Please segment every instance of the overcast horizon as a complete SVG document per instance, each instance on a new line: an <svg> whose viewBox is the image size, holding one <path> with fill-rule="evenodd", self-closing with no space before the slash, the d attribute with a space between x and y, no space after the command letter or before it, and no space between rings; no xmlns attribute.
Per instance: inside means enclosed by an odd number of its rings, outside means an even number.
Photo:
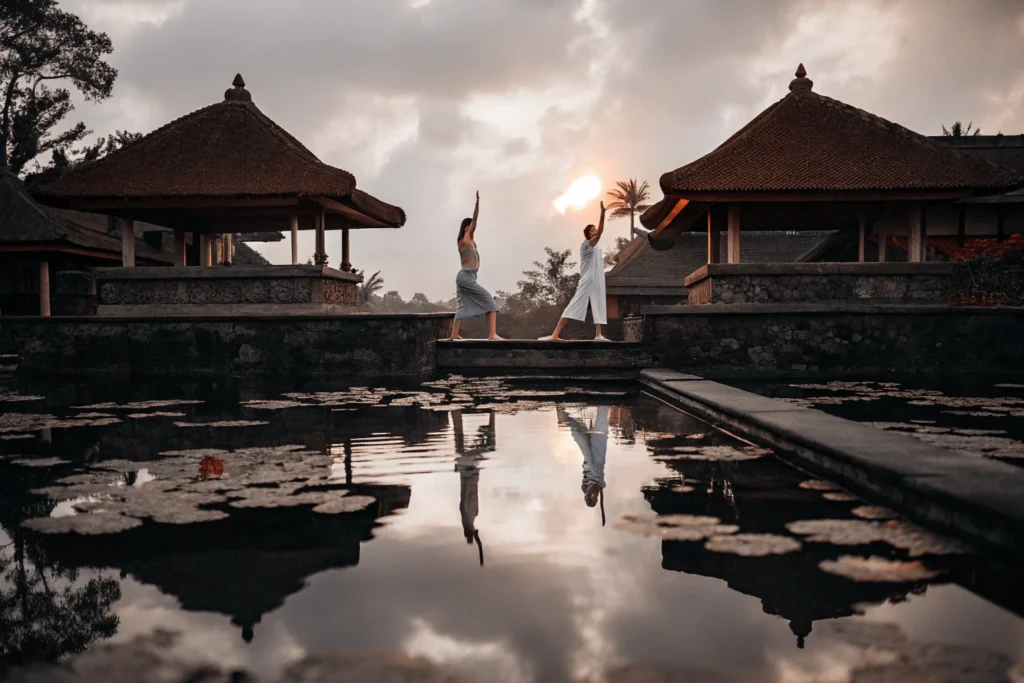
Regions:
<svg viewBox="0 0 1024 683"><path fill-rule="evenodd" d="M514 289L521 272L543 256L543 247L578 249L584 224L597 221L597 199L581 212L556 213L554 201L576 178L593 173L606 190L630 176L649 181L656 202L660 175L706 154L765 107L785 95L798 62L804 63L817 91L932 136L956 120L971 121L985 133L1024 134L1024 4L1017 0L781 0L769 3L751 0L335 0L60 0L61 7L79 15L92 29L108 32L115 45L109 61L120 72L111 98L99 104L80 102L71 117L102 135L120 129L145 133L198 108L220 101L236 73L242 74L257 106L327 163L353 172L361 189L405 209L409 220L402 230L358 231L352 235L352 263L369 274L381 270L386 291L397 289L407 299L419 291L433 300L452 298L459 262L455 241L460 220L472 212L474 190L481 192L480 282L491 291ZM255 246L274 263L291 262L287 241ZM604 246L629 233L629 219L609 221ZM330 265L340 263L340 234L328 233ZM313 253L313 234L301 234L301 260Z"/></svg>

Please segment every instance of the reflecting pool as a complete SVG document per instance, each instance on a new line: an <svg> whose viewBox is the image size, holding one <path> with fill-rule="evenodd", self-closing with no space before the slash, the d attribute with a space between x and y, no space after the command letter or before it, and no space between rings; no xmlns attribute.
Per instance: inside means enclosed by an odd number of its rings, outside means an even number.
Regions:
<svg viewBox="0 0 1024 683"><path fill-rule="evenodd" d="M170 386L0 386L0 680L509 681L1013 681L1024 653L1020 567L1007 566L793 469L763 450L636 391L633 384L592 383L572 378L444 378L412 387L241 387L225 384Z"/></svg>

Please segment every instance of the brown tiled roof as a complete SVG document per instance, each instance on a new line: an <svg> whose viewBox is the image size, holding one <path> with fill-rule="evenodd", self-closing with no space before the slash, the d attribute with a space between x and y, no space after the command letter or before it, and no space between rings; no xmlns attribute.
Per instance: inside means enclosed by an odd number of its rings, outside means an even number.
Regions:
<svg viewBox="0 0 1024 683"><path fill-rule="evenodd" d="M44 251L49 248L71 247L108 253L120 259L122 242L107 233L108 216L41 206L30 197L23 183L6 169L0 169L0 244L34 245ZM170 263L169 257L137 238L136 243L136 258L155 263Z"/></svg>
<svg viewBox="0 0 1024 683"><path fill-rule="evenodd" d="M236 77L234 88L228 90L223 101L188 114L163 126L134 143L99 160L76 169L59 179L40 188L37 194L43 199L138 199L322 197L345 203L389 225L404 225L405 215L401 209L358 192L353 174L324 163L286 131L261 112L253 102L240 77Z"/></svg>
<svg viewBox="0 0 1024 683"><path fill-rule="evenodd" d="M1024 185L1023 173L952 149L887 120L812 91L810 81L801 67L788 95L769 107L708 155L661 177L660 183L664 194L787 192L812 191L923 191L964 190L981 194L1008 191Z"/></svg>
<svg viewBox="0 0 1024 683"><path fill-rule="evenodd" d="M675 237L672 249L656 252L645 239L641 238L643 244L628 258L614 267L606 276L606 286L610 294L616 294L619 288L645 288L684 287L684 279L707 263L707 234L695 232L685 232ZM835 235L832 231L770 232L752 231L743 233L741 244L741 255L743 263L779 263L799 261L819 244ZM726 262L726 240L720 240L720 262Z"/></svg>

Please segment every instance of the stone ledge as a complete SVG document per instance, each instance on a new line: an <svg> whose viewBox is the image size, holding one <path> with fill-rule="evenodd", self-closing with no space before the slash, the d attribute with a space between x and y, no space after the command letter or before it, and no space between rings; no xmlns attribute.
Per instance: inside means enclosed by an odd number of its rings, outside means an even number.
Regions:
<svg viewBox="0 0 1024 683"><path fill-rule="evenodd" d="M321 278L339 280L350 282L362 282L362 277L354 273L317 265L286 265L284 266L212 266L108 268L98 268L93 270L94 279L99 282L151 280L261 279L317 279Z"/></svg>
<svg viewBox="0 0 1024 683"><path fill-rule="evenodd" d="M893 433L709 381L664 381L665 373L644 372L640 380L650 391L704 418L779 450L779 456L816 474L834 480L853 491L879 501L928 526L1016 556L1024 553L1024 469L998 462L961 456L902 434Z"/></svg>
<svg viewBox="0 0 1024 683"><path fill-rule="evenodd" d="M945 262L918 263L900 262L871 262L857 263L838 262L834 263L771 263L767 264L749 263L725 264L706 264L686 277L684 284L688 287L709 277L720 276L809 276L832 275L881 276L945 275L952 274L953 265Z"/></svg>
<svg viewBox="0 0 1024 683"><path fill-rule="evenodd" d="M168 322L180 323L185 322L209 322L226 321L236 323L243 323L250 320L259 322L278 320L282 321L299 319L311 321L348 321L357 322L400 319L452 319L455 312L423 313L377 313L347 312L329 315L317 314L287 315L278 313L237 315L200 315L192 314L176 316L154 316L150 315L128 316L51 316L47 317L33 316L3 316L2 323L7 324L46 324L61 325L66 323L97 324L121 323L140 324L148 324Z"/></svg>
<svg viewBox="0 0 1024 683"><path fill-rule="evenodd" d="M804 303L786 304L762 303L720 304L661 306L656 305L640 307L642 316L749 315L804 314L811 315L836 314L876 315L1024 315L1024 307L998 307L950 306L942 304L865 304L849 302L832 302L830 303Z"/></svg>
<svg viewBox="0 0 1024 683"><path fill-rule="evenodd" d="M297 303L275 304L271 303L239 304L162 304L116 305L103 304L97 307L97 316L105 321L111 318L137 318L142 317L166 319L195 318L253 318L271 316L289 317L304 316L327 316L334 317L357 312L357 307L348 305L328 303Z"/></svg>

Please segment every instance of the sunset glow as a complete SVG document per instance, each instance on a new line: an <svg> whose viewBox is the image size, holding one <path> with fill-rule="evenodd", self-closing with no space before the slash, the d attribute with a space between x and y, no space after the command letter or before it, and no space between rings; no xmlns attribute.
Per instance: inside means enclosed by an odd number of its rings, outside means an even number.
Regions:
<svg viewBox="0 0 1024 683"><path fill-rule="evenodd" d="M564 193L554 201L555 208L561 214L565 214L568 207L578 211L583 209L588 203L599 195L601 191L601 182L595 175L588 175L575 180Z"/></svg>

